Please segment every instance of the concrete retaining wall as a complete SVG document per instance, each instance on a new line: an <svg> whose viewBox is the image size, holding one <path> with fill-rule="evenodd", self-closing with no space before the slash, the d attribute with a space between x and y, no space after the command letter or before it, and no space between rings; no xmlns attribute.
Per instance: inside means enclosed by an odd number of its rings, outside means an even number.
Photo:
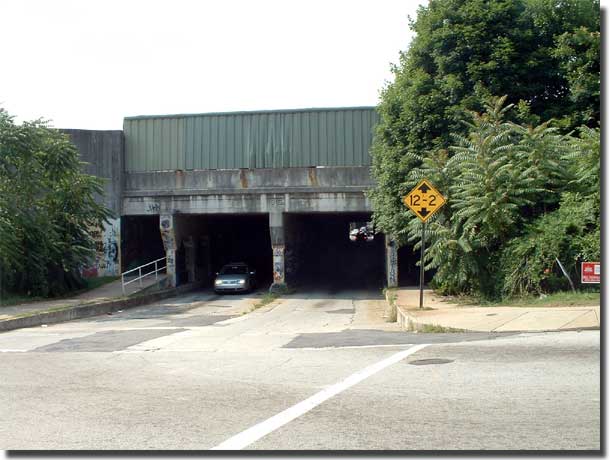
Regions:
<svg viewBox="0 0 610 460"><path fill-rule="evenodd" d="M96 245L96 255L83 270L83 275L87 277L104 276L116 276L120 274L120 214L122 202L124 148L123 131L104 131L69 129L63 129L62 132L68 135L79 152L81 161L86 163L83 167L84 172L97 177L103 179L104 196L95 196L96 201L105 205L115 214L114 218L100 228L91 229L91 233Z"/></svg>
<svg viewBox="0 0 610 460"><path fill-rule="evenodd" d="M98 202L102 202L118 216L120 212L123 177L124 145L123 138L123 132L119 130L105 131L70 129L61 129L62 132L68 134L73 144L77 147L82 161L88 163L83 167L86 173L105 179L104 188L104 197L97 197Z"/></svg>

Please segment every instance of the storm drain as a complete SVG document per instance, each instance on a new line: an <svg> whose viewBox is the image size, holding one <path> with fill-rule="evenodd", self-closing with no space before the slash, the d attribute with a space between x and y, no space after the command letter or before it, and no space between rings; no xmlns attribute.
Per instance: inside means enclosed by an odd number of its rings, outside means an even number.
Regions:
<svg viewBox="0 0 610 460"><path fill-rule="evenodd" d="M422 359L408 362L408 364L415 365L432 365L445 364L453 362L454 360L449 359L435 358L431 358L429 359Z"/></svg>

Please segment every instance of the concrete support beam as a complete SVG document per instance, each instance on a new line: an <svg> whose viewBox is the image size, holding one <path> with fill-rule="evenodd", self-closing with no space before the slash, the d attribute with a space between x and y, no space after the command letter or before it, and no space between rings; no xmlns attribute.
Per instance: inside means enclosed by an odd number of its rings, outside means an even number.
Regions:
<svg viewBox="0 0 610 460"><path fill-rule="evenodd" d="M175 260L176 262L176 227L175 216L170 214L165 214L160 216L160 231L167 259L167 267L166 271L168 278L169 287L176 287L177 281Z"/></svg>
<svg viewBox="0 0 610 460"><path fill-rule="evenodd" d="M124 194L122 215L157 215L178 213L183 214L227 214L288 212L293 213L340 212L371 212L372 208L370 201L363 191L346 192L315 192L311 191L300 193L251 193L242 191L224 194L195 192L182 194L175 194L171 191L165 192L128 192Z"/></svg>
<svg viewBox="0 0 610 460"><path fill-rule="evenodd" d="M398 287L398 256L397 252L398 248L396 242L390 237L386 235L385 238L386 269L386 279L387 287Z"/></svg>
<svg viewBox="0 0 610 460"><path fill-rule="evenodd" d="M285 253L284 214L281 212L271 212L269 215L270 234L273 254L273 283L270 289L271 291L281 289L285 286Z"/></svg>

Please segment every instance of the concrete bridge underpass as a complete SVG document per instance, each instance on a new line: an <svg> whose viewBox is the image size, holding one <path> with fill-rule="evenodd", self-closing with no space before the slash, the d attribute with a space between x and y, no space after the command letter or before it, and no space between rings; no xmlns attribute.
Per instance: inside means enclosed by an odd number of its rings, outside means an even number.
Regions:
<svg viewBox="0 0 610 460"><path fill-rule="evenodd" d="M349 232L353 226L371 220L372 206L365 192L372 186L370 148L376 117L373 107L131 117L125 118L124 131L98 131L66 130L79 150L87 172L106 179L104 202L118 217L94 233L98 244L98 256L82 271L89 276L118 275L123 271L167 255L169 282L173 285L196 281L211 285L215 273L226 263L243 261L255 268L260 285L326 286L332 288L416 285L418 277L416 266L417 255L410 246L398 249L390 237L377 233L371 242L350 241Z"/></svg>
<svg viewBox="0 0 610 460"><path fill-rule="evenodd" d="M371 218L370 204L364 193L370 183L368 167L294 168L290 170L253 170L146 173L126 174L121 234L123 238L123 263L125 268L167 254L172 282L176 284L195 281L211 284L214 275L225 263L243 261L254 267L260 284L285 283L293 286L366 287L381 287L387 283L386 276L394 276L386 265L396 258L395 249L382 233L378 233L371 242L349 240L350 224L366 222Z"/></svg>

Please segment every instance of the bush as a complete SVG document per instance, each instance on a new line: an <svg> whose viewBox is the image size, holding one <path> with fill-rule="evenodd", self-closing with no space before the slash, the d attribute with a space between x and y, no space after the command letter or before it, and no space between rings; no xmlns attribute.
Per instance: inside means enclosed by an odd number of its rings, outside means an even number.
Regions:
<svg viewBox="0 0 610 460"><path fill-rule="evenodd" d="M596 209L595 202L582 195L575 193L564 193L559 209L540 217L526 227L524 235L511 240L501 254L500 263L503 277L502 294L506 296L522 295L528 293L551 292L569 288L569 284L557 266L556 257L560 260L573 280L579 279L579 260L599 260L600 252L600 233L598 209Z"/></svg>

